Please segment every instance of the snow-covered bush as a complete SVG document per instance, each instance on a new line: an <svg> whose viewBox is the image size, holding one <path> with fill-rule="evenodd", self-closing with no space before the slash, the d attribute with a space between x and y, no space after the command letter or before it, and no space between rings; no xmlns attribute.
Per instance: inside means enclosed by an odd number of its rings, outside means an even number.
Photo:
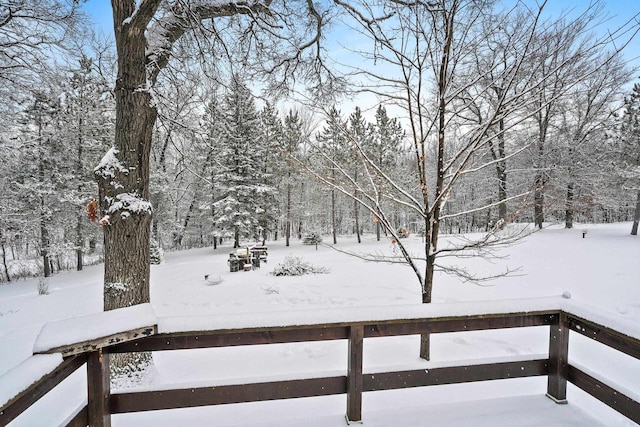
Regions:
<svg viewBox="0 0 640 427"><path fill-rule="evenodd" d="M318 232L308 232L310 233L306 233L302 240L303 244L310 245L318 244L322 242L322 238L320 233Z"/></svg>
<svg viewBox="0 0 640 427"><path fill-rule="evenodd" d="M38 280L38 286L37 284L38 294L41 295L48 295L49 293L49 285L47 279L41 276Z"/></svg>
<svg viewBox="0 0 640 427"><path fill-rule="evenodd" d="M327 273L330 271L323 267L317 267L304 260L300 257L292 256L287 256L282 263L278 264L271 273L276 276L299 276L307 274L322 274Z"/></svg>

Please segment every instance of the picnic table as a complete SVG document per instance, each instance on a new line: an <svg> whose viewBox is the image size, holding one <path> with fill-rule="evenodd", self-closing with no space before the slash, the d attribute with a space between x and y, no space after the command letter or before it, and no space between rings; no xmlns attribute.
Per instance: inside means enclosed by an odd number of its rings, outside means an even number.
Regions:
<svg viewBox="0 0 640 427"><path fill-rule="evenodd" d="M230 272L236 272L241 270L245 271L249 271L256 268L260 268L261 261L267 262L267 246L254 246L240 249L230 253L228 262L230 270Z"/></svg>

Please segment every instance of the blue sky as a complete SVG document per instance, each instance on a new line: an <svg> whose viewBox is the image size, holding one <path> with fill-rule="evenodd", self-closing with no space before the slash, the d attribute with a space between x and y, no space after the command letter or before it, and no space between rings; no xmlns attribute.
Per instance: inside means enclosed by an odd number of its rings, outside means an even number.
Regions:
<svg viewBox="0 0 640 427"><path fill-rule="evenodd" d="M608 17L603 29L606 28L613 29L622 25L635 15L640 13L640 1L634 0L609 0L603 2L604 9ZM84 8L96 26L107 35L113 36L112 10L110 0L89 0L84 4ZM581 10L587 7L590 2L589 0L549 0L545 7L546 13L550 16L559 16L563 11L572 10ZM640 67L640 33L625 49L625 57L633 65ZM536 5L537 0L520 0L529 4ZM514 3L518 0L502 0L505 5ZM640 27L640 16L637 16L636 21Z"/></svg>

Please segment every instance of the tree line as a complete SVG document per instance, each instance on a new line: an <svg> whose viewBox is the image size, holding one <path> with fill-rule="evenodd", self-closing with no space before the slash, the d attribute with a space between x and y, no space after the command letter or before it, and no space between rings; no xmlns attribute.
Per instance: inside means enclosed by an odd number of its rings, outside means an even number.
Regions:
<svg viewBox="0 0 640 427"><path fill-rule="evenodd" d="M628 89L636 71L626 65L622 54L588 31L600 14L597 8L590 8L576 20L544 20L533 11L512 10L488 16L481 5L454 2L456 7L428 10L391 3L383 7L336 2L346 11L345 19L363 26L362 37L372 43L370 50L350 51L365 63L374 59L385 67L352 66L351 72L368 77L355 81L350 88L377 94L380 105L361 105L343 113L335 102L319 109L297 101L257 95L254 82L231 70L213 75L188 41L176 44L165 72L158 74L152 97L158 111L149 154L150 169L151 238L166 250L283 239L301 239L306 232L324 233L336 244L339 235L373 233L396 241L405 233L435 235L430 226L437 206L437 234L488 232L511 222L563 222L569 229L577 222L634 221L634 234L638 223L638 156L639 86ZM84 26L75 2L62 9L17 2L23 9L7 10L0 27L4 101L0 147L5 159L0 217L3 281L30 272L9 269L16 260L40 257L42 274L102 260L102 227L87 220L86 205L98 197L94 173L115 138L115 88L116 52ZM27 39L18 52L10 41L15 33L36 31L28 22L47 23L46 37ZM102 171L105 182L115 177L113 169Z"/></svg>

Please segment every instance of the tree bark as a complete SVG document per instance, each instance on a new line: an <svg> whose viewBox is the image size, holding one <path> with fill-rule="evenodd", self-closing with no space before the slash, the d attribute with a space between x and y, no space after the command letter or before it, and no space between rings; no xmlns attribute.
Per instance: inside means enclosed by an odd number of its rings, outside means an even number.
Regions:
<svg viewBox="0 0 640 427"><path fill-rule="evenodd" d="M286 185L286 210L285 233L285 238L286 246L288 247L290 246L291 228L292 228L291 223L291 185L290 181L291 177L291 173L288 173L288 178L289 180Z"/></svg>
<svg viewBox="0 0 640 427"><path fill-rule="evenodd" d="M332 207L331 212L332 230L333 244L337 244L336 218L336 201L335 190L331 189L331 205Z"/></svg>
<svg viewBox="0 0 640 427"><path fill-rule="evenodd" d="M496 169L498 180L498 198L499 202L498 209L498 213L499 219L506 223L507 219L507 206L506 202L507 196L507 176L505 154L505 137L504 132L505 130L504 119L501 119L499 123L500 134L498 136L498 158L499 160L496 165Z"/></svg>
<svg viewBox="0 0 640 427"><path fill-rule="evenodd" d="M359 203L357 200L358 195L356 190L354 198L356 199L354 202L354 208L355 226L355 230L357 237L357 243L361 243L360 223L359 222Z"/></svg>
<svg viewBox="0 0 640 427"><path fill-rule="evenodd" d="M569 229L573 228L574 212L574 183L570 182L567 186L567 191L565 209L565 228Z"/></svg>
<svg viewBox="0 0 640 427"><path fill-rule="evenodd" d="M104 311L150 302L149 280L150 272L150 227L152 219L152 210L149 201L149 163L153 128L158 114L152 100L146 66L146 42L145 31L160 2L159 0L137 2L125 0L112 0L115 36L118 59L118 73L115 88L115 108L116 112L114 144L95 171L99 192L99 201L102 214L101 224L104 232ZM151 359L151 353L114 355L112 362L113 373L131 376L131 372L141 372Z"/></svg>
<svg viewBox="0 0 640 427"><path fill-rule="evenodd" d="M48 277L52 275L49 253L50 238L47 226L48 220L48 215L46 215L46 204L44 195L41 191L39 199L40 246L40 254L43 259L43 271L44 277ZM35 106L37 117L36 117L38 129L38 180L40 185L45 185L45 174L44 143L42 109L41 101L37 99Z"/></svg>
<svg viewBox="0 0 640 427"><path fill-rule="evenodd" d="M543 209L544 205L543 178L542 173L539 172L536 176L535 180L534 201L534 222L535 226L541 229L543 228L544 216L544 211Z"/></svg>
<svg viewBox="0 0 640 427"><path fill-rule="evenodd" d="M76 247L77 271L83 271L83 266L84 240L82 224L85 219L84 210L81 206L77 215L76 232ZM81 116L78 122L78 141L76 171L77 178L79 182L77 189L80 196L82 193L82 185L79 183L83 175L83 166L82 162L83 158L83 121Z"/></svg>
<svg viewBox="0 0 640 427"><path fill-rule="evenodd" d="M152 215L149 199L149 162L153 128L158 113L152 103L146 68L146 46L145 29L148 21L140 13L152 14L156 10L147 2L151 10L136 10L136 16L140 21L130 20L130 24L122 24L135 12L135 2L120 0L112 0L116 44L118 55L118 73L115 90L116 116L114 148L96 170L103 221L105 256L105 275L104 310L110 310L149 302L149 259L150 227Z"/></svg>
<svg viewBox="0 0 640 427"><path fill-rule="evenodd" d="M631 233L631 235L635 235L634 236L638 234L638 226L640 222L640 191L638 191L636 204L634 214L634 218Z"/></svg>
<svg viewBox="0 0 640 427"><path fill-rule="evenodd" d="M2 256L4 271L8 282L11 282L11 278L9 272L7 263L6 258L6 251L4 242L4 238L0 235L0 244L2 251Z"/></svg>

